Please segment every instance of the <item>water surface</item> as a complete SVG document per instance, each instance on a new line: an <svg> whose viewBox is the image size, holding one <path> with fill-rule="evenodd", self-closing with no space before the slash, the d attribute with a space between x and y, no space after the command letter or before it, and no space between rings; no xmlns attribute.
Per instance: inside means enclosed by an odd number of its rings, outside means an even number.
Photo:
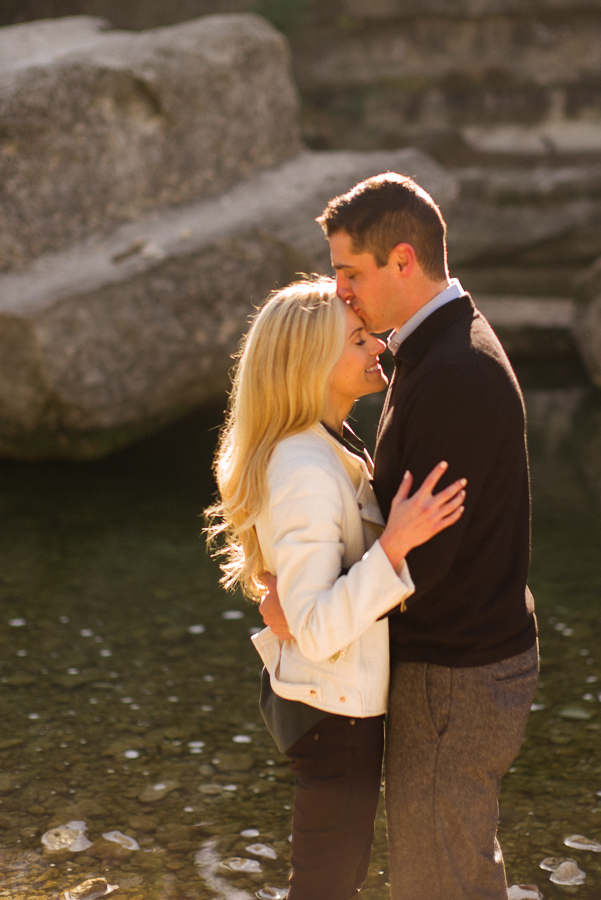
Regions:
<svg viewBox="0 0 601 900"><path fill-rule="evenodd" d="M94 465L0 463L1 559L0 588L0 898L48 900L94 876L106 878L123 900L196 900L251 897L266 886L285 888L293 786L286 765L263 728L257 708L259 662L248 636L261 623L257 613L239 594L223 595L217 584L217 568L204 554L199 513L211 498L210 459L221 408L215 405L136 446ZM601 854L564 847L564 837L576 833L601 841L601 399L576 373L526 373L534 498L532 586L537 601L542 649L541 683L523 751L505 782L501 802L501 833L510 883L538 884L547 899L573 894L582 900L601 897ZM84 821L92 847L79 853L43 851L42 834L71 821ZM369 900L388 897L384 811L379 814L374 858L364 896ZM573 857L587 874L584 886L564 889L551 883L538 863L548 857ZM372 399L357 412L358 428L372 436L378 409ZM101 835L116 830L136 839L140 850L128 850ZM259 871L237 871L222 864L233 859L252 859ZM276 858L261 856L256 844L272 848Z"/></svg>

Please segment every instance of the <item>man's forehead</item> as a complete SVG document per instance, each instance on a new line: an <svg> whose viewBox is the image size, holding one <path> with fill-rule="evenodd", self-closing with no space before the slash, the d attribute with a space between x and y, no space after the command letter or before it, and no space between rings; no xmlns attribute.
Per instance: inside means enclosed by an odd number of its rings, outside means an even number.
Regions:
<svg viewBox="0 0 601 900"><path fill-rule="evenodd" d="M365 251L358 253L354 251L351 237L345 232L337 232L329 237L330 249L330 254L333 267L338 270L353 267L362 262L368 262L371 255L369 252Z"/></svg>

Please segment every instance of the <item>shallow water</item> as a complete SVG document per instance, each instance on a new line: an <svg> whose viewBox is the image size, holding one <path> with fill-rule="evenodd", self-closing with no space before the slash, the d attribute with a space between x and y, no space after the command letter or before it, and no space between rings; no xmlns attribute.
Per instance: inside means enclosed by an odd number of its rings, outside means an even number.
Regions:
<svg viewBox="0 0 601 900"><path fill-rule="evenodd" d="M210 456L220 408L210 408L107 460L93 465L0 463L1 558L0 587L0 897L49 900L92 877L104 877L124 900L201 900L225 897L243 900L266 886L285 888L293 785L286 766L263 729L257 706L259 662L248 638L260 617L239 595L224 595L217 586L217 568L205 557L198 514L211 497ZM573 893L584 900L601 897L601 854L564 847L564 837L576 833L601 841L601 396L585 386L578 374L526 375L535 504L532 585L537 600L542 648L541 684L522 753L505 782L501 805L501 835L510 883L537 883L547 899ZM76 853L43 851L42 834L72 821L85 821L90 849ZM586 873L585 885L569 889L552 884L539 864L545 857L572 857ZM387 898L384 818L380 812L373 863L364 896L369 900ZM378 409L369 401L357 413L363 433L372 434ZM140 850L129 850L101 836L116 830L137 840ZM232 859L255 859L257 871L247 871Z"/></svg>

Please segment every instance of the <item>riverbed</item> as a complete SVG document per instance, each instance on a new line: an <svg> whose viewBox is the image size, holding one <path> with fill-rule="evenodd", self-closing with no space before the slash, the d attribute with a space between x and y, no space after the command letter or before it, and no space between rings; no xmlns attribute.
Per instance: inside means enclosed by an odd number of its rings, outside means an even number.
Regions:
<svg viewBox="0 0 601 900"><path fill-rule="evenodd" d="M256 609L237 594L224 594L218 586L218 568L205 554L200 513L212 497L211 456L222 409L218 403L99 463L0 464L1 556L0 593L0 899L52 900L93 878L88 897L107 883L122 900L208 900L282 897L286 888L293 784L285 762L264 730L257 707L259 661L248 637L261 624ZM574 834L601 841L601 395L588 385L579 370L523 371L529 420L534 508L531 585L537 602L542 654L541 679L523 750L503 785L500 834L510 883L537 884L545 897L596 900L601 896L601 853L565 847L564 838ZM364 894L366 900L384 900L388 896L384 808L380 808L372 866ZM567 888L554 885L539 863L547 857L572 857L587 875L583 885ZM89 844L84 850L48 849L41 837L75 821ZM378 401L368 397L356 414L358 428L372 440Z"/></svg>

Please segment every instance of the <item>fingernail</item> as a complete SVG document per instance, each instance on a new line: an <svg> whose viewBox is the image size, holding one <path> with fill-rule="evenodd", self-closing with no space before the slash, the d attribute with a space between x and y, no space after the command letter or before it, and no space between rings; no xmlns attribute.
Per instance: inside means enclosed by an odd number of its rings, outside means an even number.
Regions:
<svg viewBox="0 0 601 900"><path fill-rule="evenodd" d="M403 479L404 480L408 478L410 474L409 470L406 470L404 474Z"/></svg>
<svg viewBox="0 0 601 900"><path fill-rule="evenodd" d="M446 469L448 466L448 462L444 461L441 461L439 465L441 466L439 467Z"/></svg>
<svg viewBox="0 0 601 900"><path fill-rule="evenodd" d="M464 486L467 484L467 480L466 478L462 478L460 482L461 485Z"/></svg>

